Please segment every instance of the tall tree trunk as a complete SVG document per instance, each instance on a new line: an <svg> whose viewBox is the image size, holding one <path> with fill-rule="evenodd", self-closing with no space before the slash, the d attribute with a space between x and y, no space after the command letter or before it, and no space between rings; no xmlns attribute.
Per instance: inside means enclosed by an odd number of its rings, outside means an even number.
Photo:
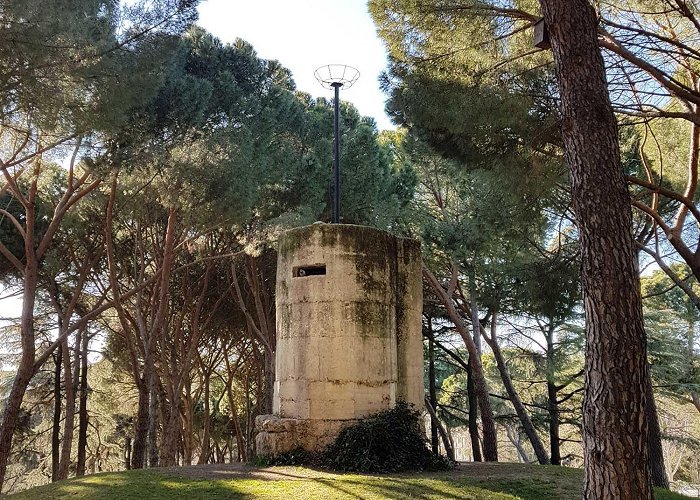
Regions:
<svg viewBox="0 0 700 500"><path fill-rule="evenodd" d="M523 446L521 437L517 429L516 429L510 424L505 424L506 432L507 436L512 444L516 449L519 458L521 463L530 463L531 460L526 450Z"/></svg>
<svg viewBox="0 0 700 500"><path fill-rule="evenodd" d="M237 459L239 462L243 462L247 460L245 441L240 425L236 407L236 404L231 386L231 381L228 382L226 388L230 411L230 415L231 423L234 429L236 437ZM227 361L227 370L231 371L230 368Z"/></svg>
<svg viewBox="0 0 700 500"><path fill-rule="evenodd" d="M558 393L557 388L554 382L547 380L547 389L548 395L547 406L549 421L550 456L550 461L552 465L561 465L560 438L560 415L558 401Z"/></svg>
<svg viewBox="0 0 700 500"><path fill-rule="evenodd" d="M161 403L163 424L160 457L160 467L168 467L178 465L178 453L181 446L183 429L182 428L182 419L180 410L181 402L180 388L177 384L173 385L172 382L161 392L162 405Z"/></svg>
<svg viewBox="0 0 700 500"><path fill-rule="evenodd" d="M159 400L157 376L154 369L151 374L149 388L149 406L148 437L148 463L151 468L159 466L158 431L159 416L158 405ZM170 437L167 432L164 432L164 440Z"/></svg>
<svg viewBox="0 0 700 500"><path fill-rule="evenodd" d="M84 331L82 340L81 351L80 385L79 412L78 450L76 476L84 476L86 467L87 438L88 422L87 399L88 401L88 351L90 336Z"/></svg>
<svg viewBox="0 0 700 500"><path fill-rule="evenodd" d="M63 436L61 453L58 474L58 480L67 479L71 462L71 456L75 424L75 419L76 397L75 390L77 386L79 363L80 335L81 331L79 331L75 343L75 353L72 363L67 338L61 344L64 372L65 400L66 398Z"/></svg>
<svg viewBox="0 0 700 500"><path fill-rule="evenodd" d="M132 439L130 436L126 436L124 440L124 465L126 470L130 470L132 462Z"/></svg>
<svg viewBox="0 0 700 500"><path fill-rule="evenodd" d="M426 407L430 415L432 420L436 423L440 436L441 436L447 457L452 461L455 462L455 457L454 446L449 436L447 431L437 417L435 408L432 405L429 400L425 400Z"/></svg>
<svg viewBox="0 0 700 500"><path fill-rule="evenodd" d="M474 377L477 399L477 406L480 412L483 430L483 439L484 457L486 461L497 461L497 435L494 424L492 411L488 399L488 391L486 387L485 377L483 374L481 356L482 352L481 345L481 323L480 323L478 306L475 299L475 292L472 288L471 295L471 308L470 306L472 329L472 337L475 349L473 367L482 373ZM473 355L470 351L470 361Z"/></svg>
<svg viewBox="0 0 700 500"><path fill-rule="evenodd" d="M210 452L210 380L210 374L206 372L204 374L204 411L203 432L201 450L200 456L198 462L199 466L207 463Z"/></svg>
<svg viewBox="0 0 700 500"><path fill-rule="evenodd" d="M255 305L258 329L265 340L264 343L264 389L261 412L265 414L272 414L275 373L276 329L274 317L270 318L268 314L269 311L263 303L263 296L265 293L260 281L259 271L256 258L246 254L246 277Z"/></svg>
<svg viewBox="0 0 700 500"><path fill-rule="evenodd" d="M189 380L185 382L185 388L183 422L183 465L187 466L192 465L193 445L193 404L191 381Z"/></svg>
<svg viewBox="0 0 700 500"><path fill-rule="evenodd" d="M51 451L51 462L52 468L51 481L54 482L58 480L58 473L60 458L60 429L62 406L62 395L61 384L62 380L61 376L62 372L62 353L61 349L56 349L53 355L55 365L54 374L54 409L52 426Z"/></svg>
<svg viewBox="0 0 700 500"><path fill-rule="evenodd" d="M585 469L584 498L589 500L620 499L640 500L653 498L648 463L646 404L646 389L649 377L646 359L646 342L636 259L632 234L631 202L621 163L617 126L608 94L603 61L598 45L596 13L588 0L540 0L552 47L561 100L562 128L566 161L570 170L572 199L580 239L587 347L585 367L586 390L583 407L583 433Z"/></svg>
<svg viewBox="0 0 700 500"><path fill-rule="evenodd" d="M555 363L555 326L551 321L545 333L547 343L546 358L547 401L547 407L549 423L550 457L550 461L552 465L561 465L560 418L560 414L558 396L559 389L556 384L555 374L556 370Z"/></svg>
<svg viewBox="0 0 700 500"><path fill-rule="evenodd" d="M34 211L27 209L27 237L25 247L26 262L24 274L24 287L20 329L21 343L21 357L10 392L7 399L0 429L0 492L1 494L7 469L7 465L12 451L12 440L18 422L24 395L34 373L35 352L34 309L38 276L38 264L36 260L33 245Z"/></svg>
<svg viewBox="0 0 700 500"><path fill-rule="evenodd" d="M243 462L247 460L245 441L238 417L237 406L234 396L232 387L235 374L235 370L231 367L228 349L224 343L223 347L224 355L223 359L225 364L227 376L226 387L226 395L229 405L231 423L234 429L236 437L237 459L239 462Z"/></svg>
<svg viewBox="0 0 700 500"><path fill-rule="evenodd" d="M429 401L432 408L437 408L437 398L435 374L435 364L434 343L432 327L432 318L428 318L428 323L427 332L429 344L428 345L428 354L429 366L428 373L429 395ZM439 455L439 447L438 424L437 419L431 414L431 447L434 455Z"/></svg>
<svg viewBox="0 0 700 500"><path fill-rule="evenodd" d="M494 310L491 321L491 337L487 336L485 329L482 332L486 341L493 353L500 376L509 398L515 410L524 431L531 445L539 463L544 465L549 463L549 458L540 438L536 431L517 391L514 386L506 363L501 351L496 332L497 328L497 314Z"/></svg>
<svg viewBox="0 0 700 500"><path fill-rule="evenodd" d="M150 370L146 367L144 367L143 375L139 381L138 388L138 401L133 446L131 456L132 469L140 469L145 468L147 464L146 460L147 454L149 422L149 418Z"/></svg>
<svg viewBox="0 0 700 500"><path fill-rule="evenodd" d="M646 390L647 404L646 408L649 431L648 443L649 449L649 464L652 482L654 486L666 489L670 489L668 477L667 478L662 445L661 433L651 380L650 378Z"/></svg>
<svg viewBox="0 0 700 500"><path fill-rule="evenodd" d="M468 421L468 428L470 436L473 459L474 462L482 462L478 423L478 402L474 385L471 356L468 360L467 381L467 394L469 410Z"/></svg>
<svg viewBox="0 0 700 500"><path fill-rule="evenodd" d="M497 435L486 382L476 345L455 306L453 295L456 284L456 268L452 265L453 279L449 289L445 290L430 270L424 264L422 273L446 309L448 316L462 338L469 353L472 364L475 389L480 409L483 431L483 451L485 461L498 461L497 442Z"/></svg>

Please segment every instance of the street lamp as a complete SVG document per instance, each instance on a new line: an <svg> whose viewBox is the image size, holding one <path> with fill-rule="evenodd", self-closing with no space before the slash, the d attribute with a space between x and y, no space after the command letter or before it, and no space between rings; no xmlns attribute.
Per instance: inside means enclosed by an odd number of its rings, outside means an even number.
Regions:
<svg viewBox="0 0 700 500"><path fill-rule="evenodd" d="M334 90L334 177L333 200L333 218L332 222L337 225L340 221L340 176L339 153L339 92L341 88L350 88L358 79L360 75L359 71L351 66L339 64L331 64L317 68L314 74L319 83L325 88Z"/></svg>

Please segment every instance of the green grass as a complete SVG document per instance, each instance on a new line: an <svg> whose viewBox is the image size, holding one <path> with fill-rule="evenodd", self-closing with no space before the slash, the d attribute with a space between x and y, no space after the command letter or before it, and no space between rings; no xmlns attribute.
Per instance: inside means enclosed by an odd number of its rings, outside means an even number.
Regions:
<svg viewBox="0 0 700 500"><path fill-rule="evenodd" d="M429 474L371 475L336 474L297 467L273 467L261 469L250 469L245 474L221 479L196 479L174 475L173 470L163 471L148 470L98 474L35 488L10 496L9 500L212 500L259 498L292 500L301 499L400 499L405 498L432 499L513 500L568 500L581 498L581 470L547 466L532 466L516 464L479 464L474 467L467 465L450 472ZM657 491L656 499L673 500L687 498L667 491ZM226 471L211 470L203 477L226 477ZM188 468L188 476L197 475L197 468Z"/></svg>

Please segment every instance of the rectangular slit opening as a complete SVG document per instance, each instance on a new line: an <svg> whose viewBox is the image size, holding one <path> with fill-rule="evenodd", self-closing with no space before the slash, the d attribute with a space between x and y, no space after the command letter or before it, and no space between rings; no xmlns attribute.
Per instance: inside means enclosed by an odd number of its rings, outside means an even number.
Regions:
<svg viewBox="0 0 700 500"><path fill-rule="evenodd" d="M316 265L303 266L293 267L293 277L303 277L321 275L326 275L326 264L318 264Z"/></svg>

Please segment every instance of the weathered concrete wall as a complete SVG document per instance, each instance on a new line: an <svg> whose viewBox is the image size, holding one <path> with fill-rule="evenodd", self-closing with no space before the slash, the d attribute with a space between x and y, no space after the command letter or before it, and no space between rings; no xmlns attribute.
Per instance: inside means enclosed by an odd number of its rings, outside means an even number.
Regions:
<svg viewBox="0 0 700 500"><path fill-rule="evenodd" d="M342 427L361 418L393 406L399 398L423 408L423 367L421 321L422 295L420 245L415 241L398 238L377 229L360 226L317 224L288 231L279 242L276 298L277 310L277 348L273 411L275 418L261 418L258 423L258 453L277 454L300 445L308 449L317 449L330 443Z"/></svg>
<svg viewBox="0 0 700 500"><path fill-rule="evenodd" d="M397 240L397 254L396 291L397 295L396 312L396 325L398 376L397 399L412 403L419 409L424 408L423 351L422 328L422 306L423 302L422 287L422 260L420 242L402 238Z"/></svg>

